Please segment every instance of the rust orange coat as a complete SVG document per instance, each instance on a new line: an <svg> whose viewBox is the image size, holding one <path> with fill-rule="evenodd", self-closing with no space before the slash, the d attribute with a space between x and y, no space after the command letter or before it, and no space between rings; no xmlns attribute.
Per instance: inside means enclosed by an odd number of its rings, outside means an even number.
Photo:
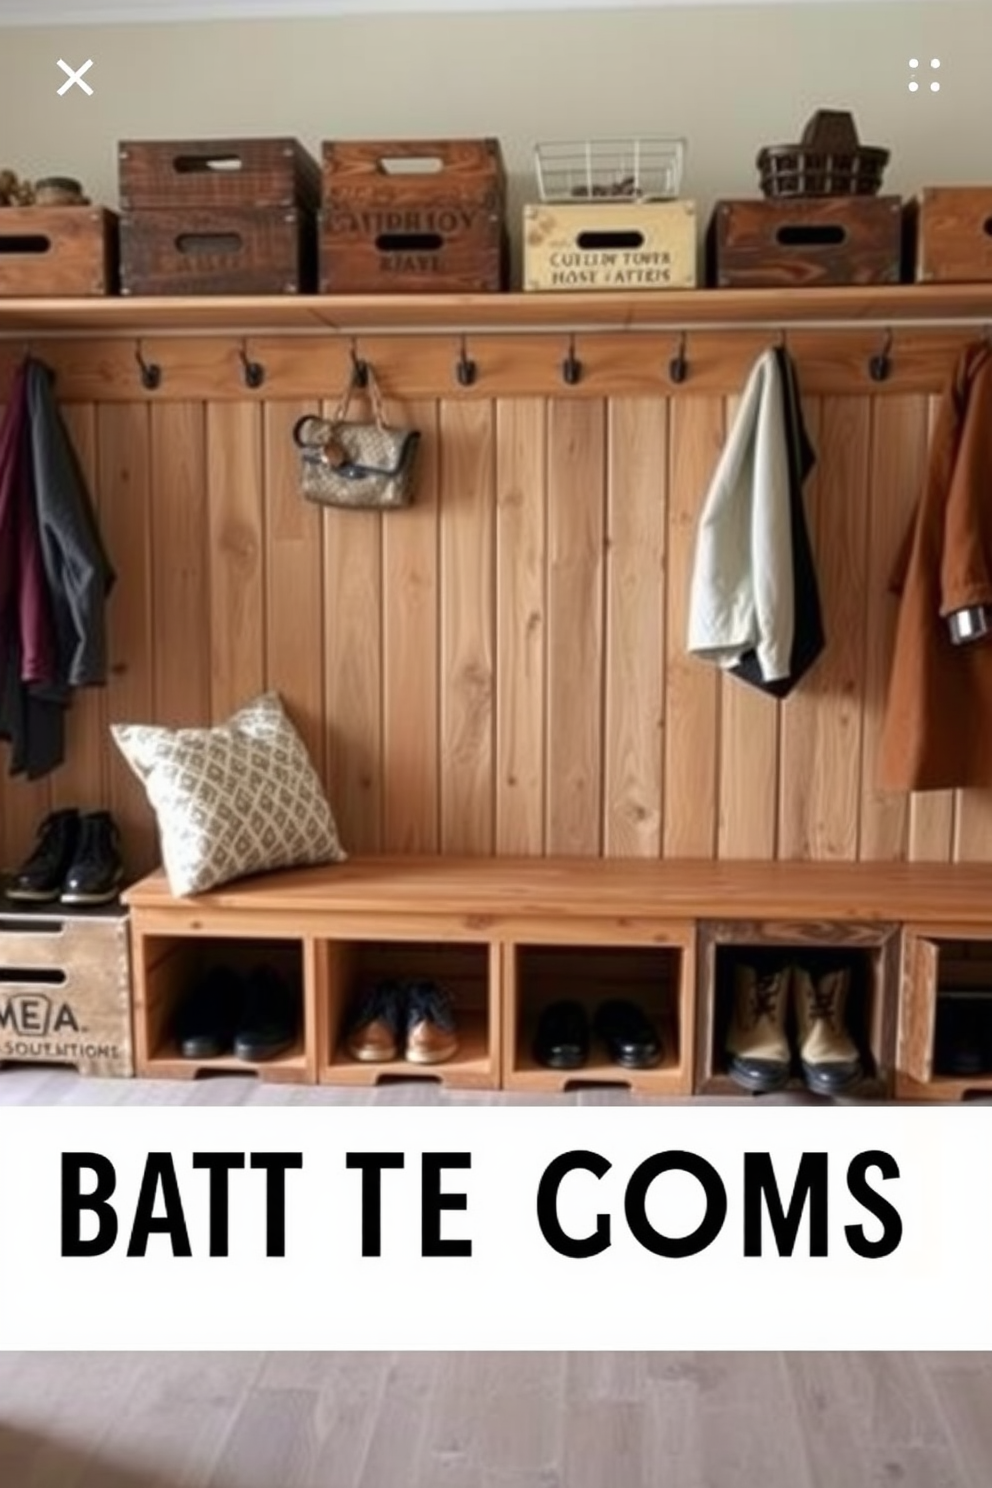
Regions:
<svg viewBox="0 0 992 1488"><path fill-rule="evenodd" d="M891 586L900 598L892 671L881 743L879 782L883 789L914 790L992 786L992 637L956 647L951 640L946 618L954 611L974 605L992 605L992 347L981 342L965 349L941 401L933 434L925 486L897 562Z"/></svg>

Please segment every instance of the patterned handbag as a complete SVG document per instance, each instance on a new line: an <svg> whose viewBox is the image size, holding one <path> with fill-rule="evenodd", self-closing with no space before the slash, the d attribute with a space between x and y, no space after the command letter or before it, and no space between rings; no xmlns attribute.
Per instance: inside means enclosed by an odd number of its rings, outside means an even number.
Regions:
<svg viewBox="0 0 992 1488"><path fill-rule="evenodd" d="M347 414L358 379L352 378L331 420L307 414L293 428L293 439L300 452L302 496L314 502L334 507L384 510L406 507L412 503L414 465L421 434L416 430L395 428L385 423L381 395L372 368L366 364L367 386L373 413L373 422L350 421Z"/></svg>

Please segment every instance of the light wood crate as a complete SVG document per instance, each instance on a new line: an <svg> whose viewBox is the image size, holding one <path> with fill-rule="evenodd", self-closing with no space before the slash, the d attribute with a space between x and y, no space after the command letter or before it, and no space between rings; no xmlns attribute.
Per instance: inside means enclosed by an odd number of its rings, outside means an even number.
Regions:
<svg viewBox="0 0 992 1488"><path fill-rule="evenodd" d="M620 291L694 288L697 281L697 219L695 203L681 200L668 202L531 204L524 207L524 288L528 291Z"/></svg>
<svg viewBox="0 0 992 1488"><path fill-rule="evenodd" d="M58 908L26 909L7 900L0 903L0 1063L65 1063L88 1075L129 1076L133 1074L130 982L127 913L118 906L102 910L64 912Z"/></svg>

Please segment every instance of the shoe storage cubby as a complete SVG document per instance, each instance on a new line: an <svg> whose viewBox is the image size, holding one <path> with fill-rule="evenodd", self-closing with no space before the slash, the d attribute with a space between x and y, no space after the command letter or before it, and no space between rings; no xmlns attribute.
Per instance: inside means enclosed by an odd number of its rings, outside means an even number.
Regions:
<svg viewBox="0 0 992 1488"><path fill-rule="evenodd" d="M776 979L791 1060L787 1090L817 1089L807 1083L800 1060L797 1003L800 992L793 970L807 971L817 984L832 973L846 973L846 995L841 1022L858 1053L864 1076L843 1093L857 1099L889 1093L893 1075L898 989L898 928L894 925L731 921L700 924L697 993L697 1058L695 1090L702 1094L746 1094L746 1090L728 1071L727 1037L733 1019L738 967L750 966L762 981Z"/></svg>
<svg viewBox="0 0 992 1488"><path fill-rule="evenodd" d="M504 965L504 1087L517 1090L552 1091L607 1085L623 1086L645 1094L683 1094L691 1090L691 1019L689 1012L693 963L693 935L691 926L669 926L649 944L584 943L580 940L566 944L516 943L507 946ZM646 1018L661 1040L661 1058L652 1067L632 1068L616 1062L597 1029L597 1012L611 999L633 1004ZM540 1061L534 1045L543 1011L564 1001L579 1003L589 1037L587 1058L576 1068L553 1068Z"/></svg>
<svg viewBox="0 0 992 1488"><path fill-rule="evenodd" d="M213 1074L253 1074L272 1082L306 1082L314 1079L304 995L304 945L296 940L283 939L150 935L143 938L141 953L135 964L135 1065L138 1076L186 1080ZM270 1060L251 1061L237 1057L233 1051L207 1060L186 1059L181 1054L176 1039L176 1017L185 997L211 974L228 968L244 986L255 968L272 968L292 1002L298 1034L292 1048Z"/></svg>
<svg viewBox="0 0 992 1488"><path fill-rule="evenodd" d="M972 1095L992 1095L992 928L979 934L972 928L956 934L953 930L908 927L903 948L903 973L896 1090L897 1096L914 1099L959 1100Z"/></svg>
<svg viewBox="0 0 992 1488"><path fill-rule="evenodd" d="M323 940L315 948L316 1001L318 1025L318 1080L332 1084L372 1084L404 1080L431 1081L453 1088L496 1089L500 1080L498 998L501 946L487 942L448 942L405 940ZM385 983L401 989L399 1009L404 1010L403 990L409 983L431 983L451 999L458 1048L452 1057L436 1063L415 1063L405 1058L403 1025L399 1031L397 1058L382 1062L367 1062L351 1056L346 1045L353 1011L360 996Z"/></svg>

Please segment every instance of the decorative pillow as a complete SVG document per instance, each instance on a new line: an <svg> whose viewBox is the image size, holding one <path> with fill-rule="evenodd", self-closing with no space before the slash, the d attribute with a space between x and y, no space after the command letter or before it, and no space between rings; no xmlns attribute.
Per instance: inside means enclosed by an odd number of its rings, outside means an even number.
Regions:
<svg viewBox="0 0 992 1488"><path fill-rule="evenodd" d="M112 736L146 792L157 819L165 870L173 895L192 895L245 875L294 866L345 860L334 818L304 744L275 693L256 698L218 727L169 729L161 726L111 725Z"/></svg>

